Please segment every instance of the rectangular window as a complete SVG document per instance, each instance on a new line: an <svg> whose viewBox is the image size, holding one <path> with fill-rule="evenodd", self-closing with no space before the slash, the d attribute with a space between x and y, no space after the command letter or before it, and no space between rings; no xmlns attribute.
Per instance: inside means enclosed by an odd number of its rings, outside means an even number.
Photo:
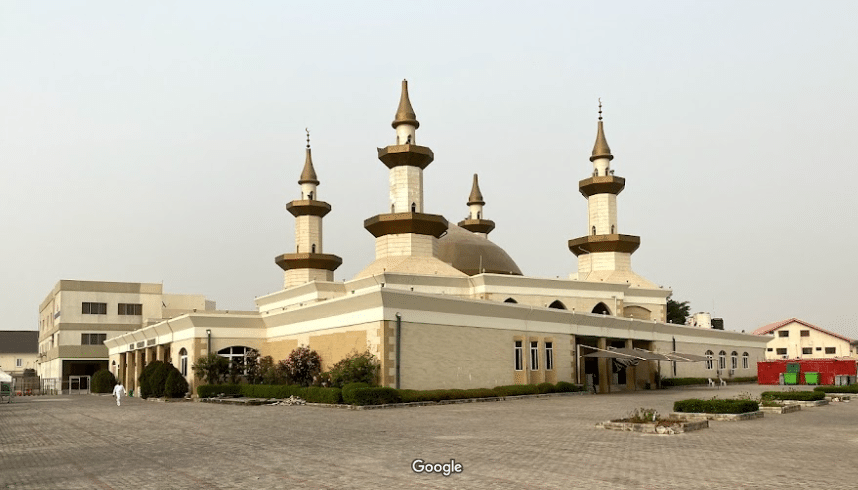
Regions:
<svg viewBox="0 0 858 490"><path fill-rule="evenodd" d="M118 303L118 315L122 316L125 315L142 315L142 304L132 304Z"/></svg>
<svg viewBox="0 0 858 490"><path fill-rule="evenodd" d="M734 355L732 356L731 357L731 365L734 370L738 368L738 357Z"/></svg>
<svg viewBox="0 0 858 490"><path fill-rule="evenodd" d="M774 351L774 348L767 348L767 351L770 352Z"/></svg>
<svg viewBox="0 0 858 490"><path fill-rule="evenodd" d="M810 335L810 334L809 330L801 330L800 333L800 337L809 337Z"/></svg>
<svg viewBox="0 0 858 490"><path fill-rule="evenodd" d="M743 355L743 369L748 369L749 367L749 358L747 355Z"/></svg>
<svg viewBox="0 0 858 490"><path fill-rule="evenodd" d="M102 345L106 338L106 334L89 333L81 334L81 345Z"/></svg>
<svg viewBox="0 0 858 490"><path fill-rule="evenodd" d="M515 341L514 356L514 363L516 371L521 371L523 368L523 346L522 341Z"/></svg>
<svg viewBox="0 0 858 490"><path fill-rule="evenodd" d="M812 354L813 350L812 347L806 347L802 348L802 354L803 354L807 355Z"/></svg>
<svg viewBox="0 0 858 490"><path fill-rule="evenodd" d="M16 361L16 367L22 367L23 365L23 359L21 358L17 358Z"/></svg>
<svg viewBox="0 0 858 490"><path fill-rule="evenodd" d="M95 314L106 315L107 313L106 303L88 302L82 302L82 314Z"/></svg>
<svg viewBox="0 0 858 490"><path fill-rule="evenodd" d="M789 337L789 331L787 330L782 330L778 332L778 336L781 337Z"/></svg>
<svg viewBox="0 0 858 490"><path fill-rule="evenodd" d="M836 354L836 347L825 347L825 354Z"/></svg>
<svg viewBox="0 0 858 490"><path fill-rule="evenodd" d="M822 347L816 347L816 351L821 351L822 349Z"/></svg>
<svg viewBox="0 0 858 490"><path fill-rule="evenodd" d="M787 349L785 348L777 348L776 351L777 355L786 355L787 353Z"/></svg>
<svg viewBox="0 0 858 490"><path fill-rule="evenodd" d="M546 370L553 370L553 342L545 342L545 358Z"/></svg>
<svg viewBox="0 0 858 490"><path fill-rule="evenodd" d="M530 358L531 370L538 370L538 342L532 340L530 350Z"/></svg>

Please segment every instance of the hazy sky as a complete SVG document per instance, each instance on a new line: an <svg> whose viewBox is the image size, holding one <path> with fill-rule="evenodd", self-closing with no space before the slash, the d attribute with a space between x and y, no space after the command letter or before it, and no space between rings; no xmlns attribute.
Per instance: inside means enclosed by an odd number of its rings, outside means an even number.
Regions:
<svg viewBox="0 0 858 490"><path fill-rule="evenodd" d="M297 182L304 160L304 127L310 127L320 196L334 207L324 221L324 251L344 258L335 279L349 279L374 259L374 238L363 229L363 219L388 211L388 177L374 150L394 142L393 120L402 78L409 79L411 100L421 124L417 142L432 148L437 158L425 171L425 210L457 221L465 217L472 173L479 173L487 217L498 224L490 239L505 248L527 276L566 277L578 267L565 242L587 233L586 203L576 183L590 174L598 96L603 99L606 135L615 157L611 167L627 181L619 200L619 232L642 236L631 263L637 273L674 291L674 297L725 319L727 330L748 330L793 316L857 338L856 287L858 112L858 3L854 2L282 2L4 2L0 4L0 205L3 329L37 329L38 306L59 279L162 282L167 293L203 293L224 309L252 309L254 297L280 290L284 278L273 257L294 250L294 219L283 206L300 195Z"/></svg>

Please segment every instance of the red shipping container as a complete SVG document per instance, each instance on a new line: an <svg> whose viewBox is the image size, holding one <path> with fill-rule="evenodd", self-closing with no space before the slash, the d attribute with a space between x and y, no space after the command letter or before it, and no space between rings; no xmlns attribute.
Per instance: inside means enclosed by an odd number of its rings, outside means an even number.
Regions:
<svg viewBox="0 0 858 490"><path fill-rule="evenodd" d="M781 374L786 372L787 364L800 363L800 373L811 372L820 372L820 385L834 385L836 375L848 375L855 376L858 371L858 366L855 359L814 359L788 360L771 360L758 362L758 385L775 385L779 384ZM799 378L801 383L805 382L802 374Z"/></svg>

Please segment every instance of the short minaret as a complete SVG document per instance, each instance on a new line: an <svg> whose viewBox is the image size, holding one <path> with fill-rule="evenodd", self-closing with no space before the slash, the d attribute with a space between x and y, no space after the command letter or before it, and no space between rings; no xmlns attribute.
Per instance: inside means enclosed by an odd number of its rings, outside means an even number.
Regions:
<svg viewBox="0 0 858 490"><path fill-rule="evenodd" d="M596 140L590 159L593 165L592 176L579 182L579 191L588 201L588 235L568 241L568 247L578 258L579 279L586 279L591 272L604 271L631 271L631 254L640 246L640 237L619 234L617 219L617 196L624 188L625 182L623 178L614 175L614 171L610 169L610 162L614 158L605 137L602 118L602 106L600 100L597 134Z"/></svg>
<svg viewBox="0 0 858 490"><path fill-rule="evenodd" d="M307 130L307 143L304 167L298 182L301 189L301 199L289 202L285 207L295 218L295 234L296 252L275 257L275 261L285 272L284 287L288 288L314 281L333 281L333 272L342 264L342 259L336 255L324 254L322 246L322 218L331 211L331 206L326 202L318 200L317 189L319 183L312 161L309 133Z"/></svg>
<svg viewBox="0 0 858 490"><path fill-rule="evenodd" d="M486 238L488 234L496 227L493 221L484 219L483 210L485 203L479 187L478 179L478 175L474 173L472 187L467 204L469 207L469 216L464 220L459 222L458 226L468 230L479 236Z"/></svg>
<svg viewBox="0 0 858 490"><path fill-rule="evenodd" d="M448 222L443 216L424 213L423 190L423 170L435 159L431 148L416 145L416 130L419 125L409 98L407 81L403 80L399 105L392 126L396 132L396 144L378 150L378 158L389 168L389 181L390 213L377 215L364 221L364 226L376 239L376 260L397 256L428 257L437 257L437 238L444 234L448 226Z"/></svg>

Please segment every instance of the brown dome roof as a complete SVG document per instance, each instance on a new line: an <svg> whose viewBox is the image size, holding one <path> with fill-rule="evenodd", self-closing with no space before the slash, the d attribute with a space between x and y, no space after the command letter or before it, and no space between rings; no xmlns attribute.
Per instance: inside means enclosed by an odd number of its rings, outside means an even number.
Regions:
<svg viewBox="0 0 858 490"><path fill-rule="evenodd" d="M453 267L468 275L475 275L481 272L499 274L522 275L520 269L510 256L500 247L491 241L455 225L451 222L445 235L439 239L438 258L444 262L451 263Z"/></svg>

